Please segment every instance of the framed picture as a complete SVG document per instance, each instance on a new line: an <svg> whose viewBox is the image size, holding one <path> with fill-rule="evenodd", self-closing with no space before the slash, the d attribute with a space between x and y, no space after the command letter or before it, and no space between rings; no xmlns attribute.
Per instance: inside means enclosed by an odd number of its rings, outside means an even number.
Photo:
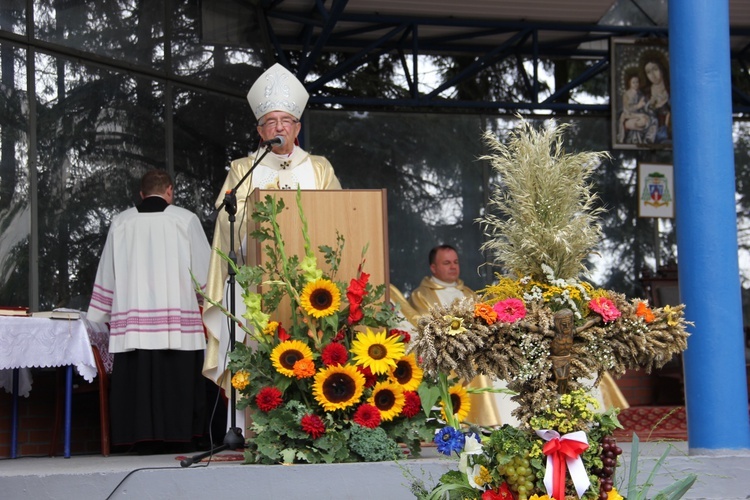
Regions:
<svg viewBox="0 0 750 500"><path fill-rule="evenodd" d="M611 60L611 104L613 149L672 149L672 138L668 46L667 40L635 38L610 38Z"/></svg>
<svg viewBox="0 0 750 500"><path fill-rule="evenodd" d="M673 165L638 163L638 183L639 217L664 218L674 218L674 198Z"/></svg>

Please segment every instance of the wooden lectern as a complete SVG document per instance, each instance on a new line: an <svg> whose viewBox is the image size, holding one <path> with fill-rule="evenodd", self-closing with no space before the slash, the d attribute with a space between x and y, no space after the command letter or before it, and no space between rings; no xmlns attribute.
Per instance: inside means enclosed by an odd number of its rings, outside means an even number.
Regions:
<svg viewBox="0 0 750 500"><path fill-rule="evenodd" d="M362 260L362 250L367 247L363 271L371 275L369 281L374 286L385 284L385 299L390 301L386 190L301 190L301 203L307 223L311 247L318 260L318 266L325 274L329 272L319 246L326 245L335 248L337 230L345 239L340 266L333 280L347 283L357 276L357 270ZM285 207L277 217L285 247L286 255L304 257L304 242L296 198L297 190L256 190L251 193L249 201L253 207L269 195L284 201ZM268 260L263 248L271 242L260 242L248 238L247 265L264 265ZM271 318L288 326L291 313L286 299L280 305L276 313ZM257 223L251 219L248 223L248 235L257 229Z"/></svg>

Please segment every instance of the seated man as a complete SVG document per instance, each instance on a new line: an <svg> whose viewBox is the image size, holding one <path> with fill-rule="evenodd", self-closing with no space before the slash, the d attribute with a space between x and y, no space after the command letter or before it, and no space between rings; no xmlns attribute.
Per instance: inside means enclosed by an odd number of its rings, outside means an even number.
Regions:
<svg viewBox="0 0 750 500"><path fill-rule="evenodd" d="M431 275L424 278L416 289L409 295L409 303L417 314L411 321L416 324L419 316L425 314L435 305L449 305L454 301L465 297L477 299L475 292L467 287L459 277L460 273L459 257L455 248L447 244L443 244L432 249L429 254L429 263ZM467 422L487 426L497 426L506 423L517 425L517 420L510 415L509 395L498 393L480 393L470 395L471 409L466 419ZM493 381L487 376L481 375L474 378L469 385L470 388L495 387L505 388L505 383L501 381Z"/></svg>

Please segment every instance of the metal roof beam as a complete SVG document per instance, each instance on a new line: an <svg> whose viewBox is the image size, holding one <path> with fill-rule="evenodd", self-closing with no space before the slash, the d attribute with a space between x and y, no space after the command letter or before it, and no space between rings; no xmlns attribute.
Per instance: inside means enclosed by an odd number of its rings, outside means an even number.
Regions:
<svg viewBox="0 0 750 500"><path fill-rule="evenodd" d="M312 66L318 58L349 0L333 0L333 4L331 10L327 12L322 2L319 3L319 10L322 14L325 22L323 26L322 31L318 37L312 50L308 52L306 56L302 61L298 69L297 74L300 80L304 81Z"/></svg>

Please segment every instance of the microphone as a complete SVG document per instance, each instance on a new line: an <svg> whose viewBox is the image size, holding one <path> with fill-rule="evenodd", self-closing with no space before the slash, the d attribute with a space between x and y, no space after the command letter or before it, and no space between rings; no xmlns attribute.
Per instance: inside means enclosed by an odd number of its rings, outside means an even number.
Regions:
<svg viewBox="0 0 750 500"><path fill-rule="evenodd" d="M277 146L283 146L285 142L285 140L283 136L277 136L272 139L267 140L260 143L260 147Z"/></svg>

